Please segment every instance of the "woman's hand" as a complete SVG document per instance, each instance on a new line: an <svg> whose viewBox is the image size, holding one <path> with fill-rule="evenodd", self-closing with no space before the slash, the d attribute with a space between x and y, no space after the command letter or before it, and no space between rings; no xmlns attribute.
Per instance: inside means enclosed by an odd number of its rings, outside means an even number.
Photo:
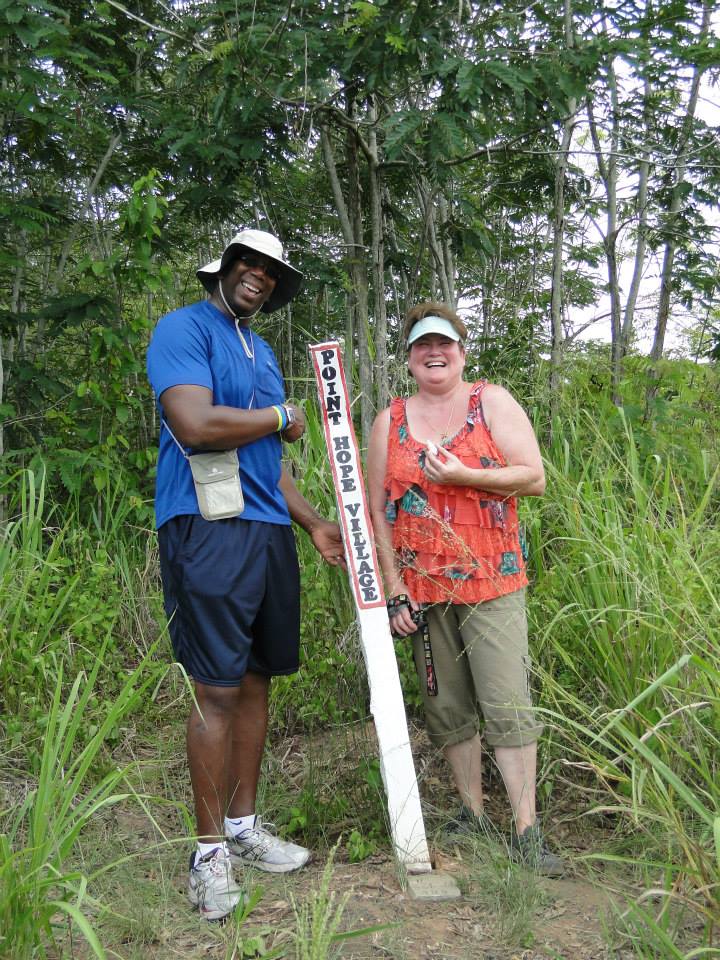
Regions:
<svg viewBox="0 0 720 960"><path fill-rule="evenodd" d="M424 471L429 480L434 483L441 484L468 485L471 478L471 469L461 462L458 457L445 448L439 448L435 454L428 448L425 458Z"/></svg>
<svg viewBox="0 0 720 960"><path fill-rule="evenodd" d="M408 598L408 602L400 605L395 608L393 612L388 611L391 633L396 636L405 637L410 635L416 632L418 628L412 618L412 612L420 611L420 603ZM400 584L401 589L393 596L403 595L409 596L403 584Z"/></svg>

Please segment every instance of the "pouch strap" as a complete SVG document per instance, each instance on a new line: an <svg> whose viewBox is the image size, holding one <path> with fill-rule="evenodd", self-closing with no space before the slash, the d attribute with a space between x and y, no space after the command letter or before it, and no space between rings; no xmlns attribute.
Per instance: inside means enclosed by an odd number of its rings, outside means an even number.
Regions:
<svg viewBox="0 0 720 960"><path fill-rule="evenodd" d="M164 417L162 419L162 424L168 432L179 449L181 453L186 460L189 460L189 456L186 452L184 447L180 443L175 436Z"/></svg>

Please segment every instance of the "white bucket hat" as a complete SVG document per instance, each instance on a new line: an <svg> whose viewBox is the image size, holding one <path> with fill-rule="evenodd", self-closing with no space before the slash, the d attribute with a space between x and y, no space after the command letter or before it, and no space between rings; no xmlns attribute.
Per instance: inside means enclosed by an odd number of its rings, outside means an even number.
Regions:
<svg viewBox="0 0 720 960"><path fill-rule="evenodd" d="M261 308L262 312L269 313L286 305L298 294L302 283L303 274L285 261L281 242L273 235L265 231L250 229L245 229L236 234L224 250L220 258L211 262L197 270L197 277L209 293L214 293L215 283L220 272L229 262L236 258L239 248L245 248L262 254L275 262L280 268L280 276L271 295Z"/></svg>

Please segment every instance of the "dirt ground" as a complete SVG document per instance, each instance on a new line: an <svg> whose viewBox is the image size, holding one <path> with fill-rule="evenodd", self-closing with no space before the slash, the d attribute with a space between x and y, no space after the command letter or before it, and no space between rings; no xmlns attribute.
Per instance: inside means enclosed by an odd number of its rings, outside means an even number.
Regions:
<svg viewBox="0 0 720 960"><path fill-rule="evenodd" d="M249 868L238 880L257 902L242 923L208 924L190 910L186 897L188 843L183 840L192 822L183 825L176 811L154 808L150 817L136 807L114 810L100 831L97 844L114 843L114 855L126 854L126 863L108 874L99 900L112 906L111 913L97 917L97 928L108 955L129 960L159 960L213 958L227 960L282 955L294 960L298 912L316 910L326 861L338 837L330 885L330 916L344 903L338 932L369 931L335 944L329 956L352 960L599 960L629 956L617 943L610 949L613 904L621 902L618 879L584 860L586 852L604 848L610 832L580 816L571 802L555 798L545 816L545 828L554 848L568 859L568 874L561 880L542 879L510 863L506 856L507 810L503 792L492 769L488 768L488 811L500 829L494 842L448 838L440 827L453 803L443 759L432 752L421 730L414 730L412 738L435 870L453 876L461 889L460 899L434 903L413 899L404 889L386 839L375 842L375 852L358 863L350 862L347 816L316 844L314 861L298 874L274 876ZM286 786L289 799L308 792L308 778L319 807L329 812L341 793L348 770L357 782L359 770L365 770L365 781L372 781L374 743L371 725L365 725L360 735L322 735L315 741L291 739L273 747L264 780ZM139 758L149 793L169 796L182 790L189 801L181 744L174 726ZM353 806L371 803L368 792L351 797ZM68 956L85 958L85 950L76 942ZM269 796L268 803L277 810L287 799ZM301 955L301 960L314 960L324 954Z"/></svg>
<svg viewBox="0 0 720 960"><path fill-rule="evenodd" d="M380 926L384 928L363 934L339 944L337 955L345 960L368 960L385 957L394 960L554 960L602 960L624 956L621 950L610 951L602 934L610 898L601 886L572 876L558 880L524 878L537 888L532 909L527 909L519 930L513 930L513 904L503 904L494 911L475 887L483 874L474 874L466 852L439 856L436 868L456 878L464 894L458 899L444 902L418 901L402 890L394 864L389 857L375 856L359 864L335 863L330 889L336 905L348 895L340 931L359 931ZM312 864L299 875L277 878L255 872L247 879L249 892L262 886L262 896L242 926L207 924L189 910L184 894L187 875L183 867L175 873L162 923L153 924L153 933L138 941L136 931L115 944L103 940L116 956L167 959L179 957L193 958L264 956L273 949L285 948L287 957L294 957L293 934L297 923L293 906L311 902L313 892L319 888L324 864Z"/></svg>
<svg viewBox="0 0 720 960"><path fill-rule="evenodd" d="M413 958L420 960L469 960L475 958L486 960L534 959L599 960L608 956L601 933L600 919L607 907L607 900L601 890L585 882L570 880L545 881L542 885L543 903L531 918L532 932L525 941L529 946L503 944L498 925L498 916L478 905L466 878L466 873L461 859L442 857L440 867L455 878L466 892L460 899L446 902L425 902L412 899L400 889L394 865L388 862L337 866L333 880L333 891L352 891L343 927L354 929L380 924L395 924L392 928L345 943L341 956L355 960L386 957L398 960Z"/></svg>

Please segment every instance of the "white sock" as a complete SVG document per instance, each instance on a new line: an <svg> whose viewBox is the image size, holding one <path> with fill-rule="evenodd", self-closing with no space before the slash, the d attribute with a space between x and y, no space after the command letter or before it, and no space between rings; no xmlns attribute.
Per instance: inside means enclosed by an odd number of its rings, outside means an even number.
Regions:
<svg viewBox="0 0 720 960"><path fill-rule="evenodd" d="M225 817L225 831L227 836L232 837L254 827L256 820L256 815L253 813L248 815L237 818Z"/></svg>
<svg viewBox="0 0 720 960"><path fill-rule="evenodd" d="M223 853L227 857L229 857L229 851L225 842L223 841L218 841L206 843L198 841L197 846L196 861L210 854L218 848L222 849Z"/></svg>

